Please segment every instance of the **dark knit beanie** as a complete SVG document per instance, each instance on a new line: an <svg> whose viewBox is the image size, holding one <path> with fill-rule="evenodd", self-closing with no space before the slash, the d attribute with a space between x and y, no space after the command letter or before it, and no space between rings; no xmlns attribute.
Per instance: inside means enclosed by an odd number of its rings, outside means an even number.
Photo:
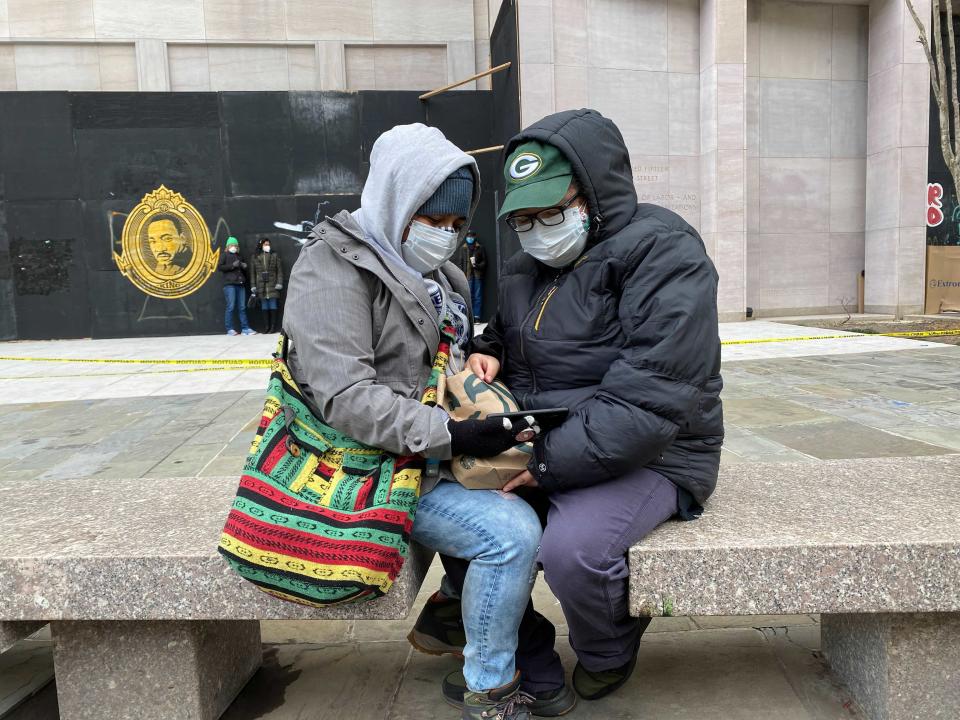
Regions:
<svg viewBox="0 0 960 720"><path fill-rule="evenodd" d="M469 215L472 201L474 178L468 166L464 166L457 169L445 179L430 198L416 211L416 215L443 215L452 214L464 217Z"/></svg>

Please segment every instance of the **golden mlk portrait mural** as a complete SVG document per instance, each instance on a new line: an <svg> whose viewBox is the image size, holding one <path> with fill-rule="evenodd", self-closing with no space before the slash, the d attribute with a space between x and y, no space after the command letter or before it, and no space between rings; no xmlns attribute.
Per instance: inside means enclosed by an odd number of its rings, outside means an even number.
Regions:
<svg viewBox="0 0 960 720"><path fill-rule="evenodd" d="M180 194L162 186L146 195L126 218L121 235L121 252L113 251L113 259L121 273L143 292L156 298L177 299L185 297L198 290L216 269L220 253L212 248L210 232L201 214Z"/></svg>

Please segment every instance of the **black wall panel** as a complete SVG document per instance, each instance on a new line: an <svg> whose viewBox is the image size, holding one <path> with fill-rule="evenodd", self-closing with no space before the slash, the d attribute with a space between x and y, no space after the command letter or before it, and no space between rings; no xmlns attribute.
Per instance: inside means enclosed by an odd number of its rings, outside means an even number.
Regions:
<svg viewBox="0 0 960 720"><path fill-rule="evenodd" d="M229 181L228 187L230 195L259 195L292 194L293 189L291 159L294 152L288 94L283 92L265 92L243 93L237 92L221 94L221 107L226 165Z"/></svg>
<svg viewBox="0 0 960 720"><path fill-rule="evenodd" d="M5 211L10 263L12 267L17 324L17 336L22 339L44 339L54 337L81 337L90 335L90 300L87 290L87 277L83 249L85 238L81 205L77 200L7 201Z"/></svg>
<svg viewBox="0 0 960 720"><path fill-rule="evenodd" d="M219 128L220 122L217 94L211 93L140 93L118 92L89 92L70 94L74 129L165 128L201 127Z"/></svg>
<svg viewBox="0 0 960 720"><path fill-rule="evenodd" d="M2 185L6 200L77 199L79 191L76 172L76 153L71 120L70 99L67 93L0 93L0 173L3 177Z"/></svg>
<svg viewBox="0 0 960 720"><path fill-rule="evenodd" d="M362 157L360 123L361 104L358 95L349 93L291 93L289 97L291 125L292 153L290 159L294 194L306 193L322 194L335 193L348 193L359 194L363 183L361 168Z"/></svg>
<svg viewBox="0 0 960 720"><path fill-rule="evenodd" d="M491 61L494 66L508 61L512 63L510 69L492 75L491 133L493 140L490 144L504 144L521 129L519 64L517 0L503 0L491 37ZM497 227L496 252L498 270L507 259L521 249L516 233L501 221ZM502 204L505 184L502 174L503 154L499 154L495 181L499 199Z"/></svg>
<svg viewBox="0 0 960 720"><path fill-rule="evenodd" d="M161 299L147 295L120 273L114 262L127 214L148 194L162 185L183 195L202 215L217 251L230 234L237 236L244 254L250 256L260 237L270 237L289 275L307 228L317 217L357 208L371 145L380 133L396 124L428 121L465 149L491 145L492 99L490 92L460 92L440 96L428 106L413 92L318 93L16 93L0 93L0 339L140 336L223 332L222 282L216 272L197 291L181 299ZM492 189L498 181L499 161L491 155L479 157L485 190L475 226L486 243L495 236ZM261 319L256 308L250 312L255 328Z"/></svg>

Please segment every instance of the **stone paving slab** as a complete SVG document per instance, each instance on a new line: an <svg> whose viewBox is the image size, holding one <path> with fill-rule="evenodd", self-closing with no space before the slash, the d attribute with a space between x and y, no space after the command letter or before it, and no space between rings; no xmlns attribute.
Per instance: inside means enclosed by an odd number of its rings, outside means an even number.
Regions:
<svg viewBox="0 0 960 720"><path fill-rule="evenodd" d="M831 461L795 464L755 464L744 474L735 466L722 468L717 490L696 524L673 522L662 526L630 550L631 612L638 615L740 615L798 613L954 612L960 610L960 501L956 481L960 474L960 455L926 457Z"/></svg>
<svg viewBox="0 0 960 720"><path fill-rule="evenodd" d="M571 716L631 720L639 717L699 720L705 717L742 720L767 720L774 715L785 720L832 720L862 717L843 706L850 698L830 683L823 663L816 657L819 635L791 627L762 632L748 628L646 634L634 678L624 690L598 702L581 702ZM379 717L395 720L433 719L448 720L459 717L458 711L444 704L440 696L441 677L461 667L456 659L415 654L403 640L321 647L297 644L267 647L264 666L224 715L223 720L291 720L309 717L354 720ZM557 646L569 675L576 658L565 641Z"/></svg>
<svg viewBox="0 0 960 720"><path fill-rule="evenodd" d="M867 458L880 457L896 457L947 454L951 449L903 437L858 423L845 420L837 420L813 424L770 427L764 429L765 438L819 459Z"/></svg>
<svg viewBox="0 0 960 720"><path fill-rule="evenodd" d="M50 683L54 676L51 642L27 640L19 643L0 655L0 717L4 717L16 707Z"/></svg>
<svg viewBox="0 0 960 720"><path fill-rule="evenodd" d="M960 450L960 378L960 348L943 345L930 349L728 363L724 366L726 431L723 463L798 461L890 454L893 447L902 456ZM239 474L263 399L262 389L191 395L0 405L0 427L9 439L0 449L0 480L53 480L92 476L117 479L163 474L213 476ZM848 422L820 432L814 425L830 422ZM922 382L914 377L928 375Z"/></svg>
<svg viewBox="0 0 960 720"><path fill-rule="evenodd" d="M227 370L195 367L189 372L173 372L177 366L154 364L127 365L67 362L71 359L103 359L124 360L267 359L276 348L276 336L263 335L231 337L218 335L100 340L35 341L0 343L0 355L9 357L61 359L57 363L0 360L0 404L16 404L25 396L34 402L47 402L111 398L155 397L262 389L266 386L268 371L264 368ZM823 334L850 336L850 339L801 341L730 345L723 347L724 363L731 363L767 358L786 358L940 348L936 343L871 335L862 335L759 320L736 323L720 323L720 337L725 341L798 337Z"/></svg>

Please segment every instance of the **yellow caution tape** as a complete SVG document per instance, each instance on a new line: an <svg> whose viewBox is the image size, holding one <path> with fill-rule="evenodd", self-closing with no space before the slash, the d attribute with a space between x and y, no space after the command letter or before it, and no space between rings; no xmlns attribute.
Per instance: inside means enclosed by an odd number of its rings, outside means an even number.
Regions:
<svg viewBox="0 0 960 720"><path fill-rule="evenodd" d="M81 374L53 375L48 374L23 376L0 376L0 380L46 380L51 379L96 378L116 376L121 377L129 377L131 372L95 372L97 373ZM247 366L226 366L218 367L197 367L166 370L145 370L137 372L136 376L155 374L172 374L206 372L243 371L252 369Z"/></svg>
<svg viewBox="0 0 960 720"><path fill-rule="evenodd" d="M889 333L854 333L839 335L818 335L772 338L762 338L722 341L720 345L738 345L816 340L835 339L845 339L869 337L927 337L960 335L960 328L950 330L893 332Z"/></svg>
<svg viewBox="0 0 960 720"><path fill-rule="evenodd" d="M273 359L239 359L235 358L213 359L124 359L102 358L53 358L22 356L0 356L0 361L12 361L35 362L155 365L215 366L207 369L215 370L230 369L267 368L273 364ZM904 337L902 338L949 336L960 335L960 328L947 330L894 332L888 333L857 333L764 338L758 338L721 341L723 346L833 339L845 339L869 337ZM172 373L192 371L185 368L179 370L163 371Z"/></svg>
<svg viewBox="0 0 960 720"><path fill-rule="evenodd" d="M21 356L0 356L0 361L50 362L63 363L129 364L146 365L187 365L222 366L271 367L273 360L269 359L235 359L231 358L217 359L124 359L100 358L52 358Z"/></svg>

